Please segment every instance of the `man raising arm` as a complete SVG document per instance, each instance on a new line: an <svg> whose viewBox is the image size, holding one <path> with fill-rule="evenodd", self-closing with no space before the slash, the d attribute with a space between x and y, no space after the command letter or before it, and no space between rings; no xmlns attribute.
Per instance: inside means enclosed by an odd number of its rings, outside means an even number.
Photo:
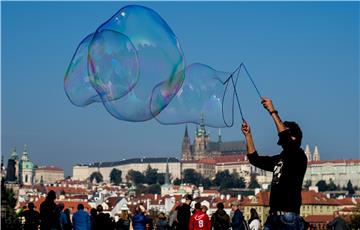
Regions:
<svg viewBox="0 0 360 230"><path fill-rule="evenodd" d="M263 98L262 103L264 107L270 114L275 124L279 136L279 140L277 144L281 146L283 150L280 154L273 156L259 156L256 150L251 132L250 126L245 121L242 125L242 131L245 137L247 146L248 158L251 164L261 169L274 172L271 185L270 202L270 214L264 226L264 229L303 229L303 225L299 217L301 202L301 192L303 180L307 165L307 159L304 151L300 148L301 144L302 134L300 127L294 122L282 122L270 99Z"/></svg>

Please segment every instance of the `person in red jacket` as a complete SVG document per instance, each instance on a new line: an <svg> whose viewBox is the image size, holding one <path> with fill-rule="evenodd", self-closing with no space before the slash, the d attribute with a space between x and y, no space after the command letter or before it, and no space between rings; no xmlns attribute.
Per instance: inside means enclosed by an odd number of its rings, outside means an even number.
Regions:
<svg viewBox="0 0 360 230"><path fill-rule="evenodd" d="M198 201L195 205L195 211L193 215L191 216L189 224L189 230L210 230L211 228L211 223L208 215L202 211L201 206L201 205Z"/></svg>

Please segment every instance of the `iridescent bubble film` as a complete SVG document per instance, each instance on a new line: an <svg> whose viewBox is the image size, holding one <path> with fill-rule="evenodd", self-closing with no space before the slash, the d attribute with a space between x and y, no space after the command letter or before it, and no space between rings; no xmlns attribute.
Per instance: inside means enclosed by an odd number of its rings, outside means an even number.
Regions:
<svg viewBox="0 0 360 230"><path fill-rule="evenodd" d="M179 41L169 26L154 10L141 6L131 5L122 8L108 20L98 27L96 31L85 38L79 45L70 63L65 76L65 91L72 104L79 106L85 106L93 102L101 102L109 113L117 119L134 122L145 121L154 118L161 124L200 123L203 117L207 126L218 127L231 127L234 122L234 103L236 98L242 117L242 114L236 89L238 78L233 76L241 66L233 73L218 71L204 64L196 63L186 67L184 58Z"/></svg>
<svg viewBox="0 0 360 230"><path fill-rule="evenodd" d="M225 82L231 74L226 72L218 71L206 65L198 63L196 63L189 66L184 70L186 78L181 88L176 95L162 112L155 117L162 124L168 124L191 123L199 124L204 116L205 125L213 127L227 127L232 125L233 121L233 87L230 81ZM151 106L156 111L164 104L162 95L164 86L160 85L154 88L154 94Z"/></svg>
<svg viewBox="0 0 360 230"><path fill-rule="evenodd" d="M93 33L83 39L78 46L73 56L65 75L64 84L65 91L69 99L74 105L79 106L85 106L90 104L94 102L101 102L100 96L96 92L91 83L87 68L88 58L88 47L93 37Z"/></svg>
<svg viewBox="0 0 360 230"><path fill-rule="evenodd" d="M160 113L161 109L165 108L167 104L160 106L158 111L150 111L150 104L153 88L162 83L168 93L161 95L165 98L163 102L168 103L181 87L184 77L181 73L185 67L184 57L178 39L164 20L154 11L146 7L131 5L121 9L97 29L91 38L80 44L82 57L81 63L85 62L83 57L87 56L88 65L78 65L72 60L69 69L75 68L79 73L87 73L86 76L90 75L83 84L68 80L69 74L65 75L65 90L71 101L76 105L86 105L98 100L99 96L107 110L116 118L129 121L145 121L153 118L154 114ZM96 92L96 100L91 98L95 95L84 93L89 87L92 93ZM73 94L78 94L82 97L74 103ZM88 103L78 103L82 100ZM75 56L79 53L77 49Z"/></svg>
<svg viewBox="0 0 360 230"><path fill-rule="evenodd" d="M132 43L124 34L110 30L101 30L94 35L89 47L88 68L92 85L104 101L119 99L125 95L134 88L139 78L139 62L136 50Z"/></svg>

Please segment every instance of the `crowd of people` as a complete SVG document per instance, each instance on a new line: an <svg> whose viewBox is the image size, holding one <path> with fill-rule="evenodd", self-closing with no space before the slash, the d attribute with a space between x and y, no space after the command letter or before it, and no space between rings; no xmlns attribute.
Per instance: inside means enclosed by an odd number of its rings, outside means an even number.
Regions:
<svg viewBox="0 0 360 230"><path fill-rule="evenodd" d="M175 208L168 217L162 212L158 214L155 218L141 205L137 206L131 216L128 210L122 210L115 220L109 213L104 213L102 205L98 205L96 209L94 208L87 212L83 204L78 203L76 212L71 216L71 209L64 209L63 202L55 203L56 195L55 191L50 191L45 199L40 206L40 212L36 211L33 202L28 203L28 209L18 214L24 219L23 230L30 230L96 230L100 229L105 230L155 230L214 230L224 230L228 229L239 230L243 230L247 229L256 230L260 229L260 221L255 209L251 209L251 217L247 223L242 213L237 202L232 203L232 213L231 218L224 210L224 203L217 203L217 209L210 218L207 213L208 208L200 203L195 203L193 211L191 207L193 200L191 195L185 195L185 202Z"/></svg>

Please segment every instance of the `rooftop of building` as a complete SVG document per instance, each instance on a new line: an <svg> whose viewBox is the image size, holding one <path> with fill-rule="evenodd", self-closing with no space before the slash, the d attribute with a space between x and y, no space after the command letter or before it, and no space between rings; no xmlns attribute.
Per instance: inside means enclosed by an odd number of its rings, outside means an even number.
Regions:
<svg viewBox="0 0 360 230"><path fill-rule="evenodd" d="M125 159L120 161L108 162L98 162L87 164L78 164L75 166L80 166L99 167L112 167L121 165L132 164L138 164L142 163L146 164L153 163L177 163L181 162L177 159L173 157L168 157L170 158L164 157L145 157L143 158L139 158Z"/></svg>
<svg viewBox="0 0 360 230"><path fill-rule="evenodd" d="M60 172L64 172L64 170L58 167L54 166L40 166L38 167L34 170L39 171L53 171Z"/></svg>

